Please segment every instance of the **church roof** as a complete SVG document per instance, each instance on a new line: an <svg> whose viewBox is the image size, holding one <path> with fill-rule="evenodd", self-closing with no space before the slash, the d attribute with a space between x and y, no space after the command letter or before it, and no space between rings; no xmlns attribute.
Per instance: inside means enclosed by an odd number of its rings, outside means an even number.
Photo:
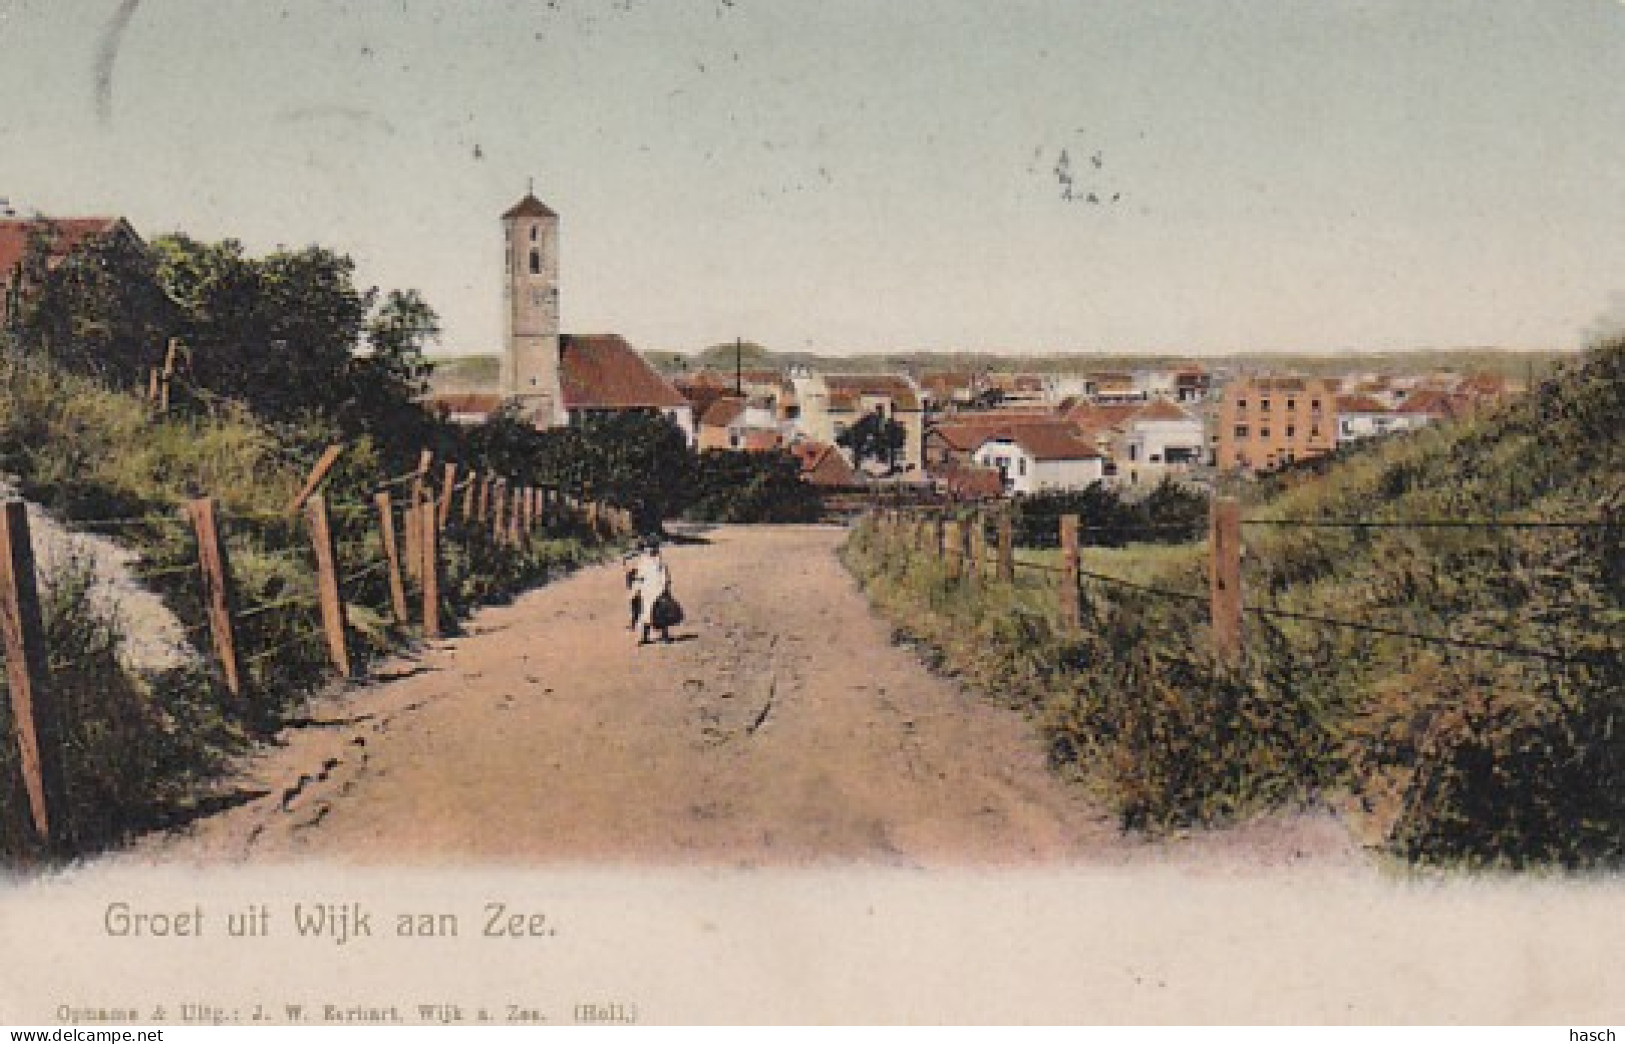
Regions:
<svg viewBox="0 0 1625 1044"><path fill-rule="evenodd" d="M557 217L556 213L529 192L522 199L501 216L503 220L509 220L521 217L543 217L548 218Z"/></svg>
<svg viewBox="0 0 1625 1044"><path fill-rule="evenodd" d="M689 403L669 382L659 375L622 336L609 335L564 335L560 337L560 381L566 408L594 410L681 407Z"/></svg>

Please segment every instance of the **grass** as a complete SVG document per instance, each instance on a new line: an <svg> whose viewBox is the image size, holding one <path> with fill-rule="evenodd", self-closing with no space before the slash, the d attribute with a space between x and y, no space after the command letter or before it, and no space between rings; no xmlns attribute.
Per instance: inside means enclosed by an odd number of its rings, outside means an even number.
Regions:
<svg viewBox="0 0 1625 1044"><path fill-rule="evenodd" d="M190 498L215 497L239 614L235 635L247 682L243 700L229 700L212 665L158 675L131 672L118 661L127 622L109 617L86 597L95 568L77 559L48 579L44 608L51 656L50 687L66 724L62 750L68 777L68 807L53 814L60 828L57 855L82 854L118 843L134 832L184 816L206 796L220 768L247 744L274 731L311 690L334 681L315 608L315 572L304 522L285 511L319 452L336 434L315 425L296 430L272 429L229 405L204 415L156 417L140 398L11 354L0 353L0 468L14 476L21 492L62 520L112 537L141 556L138 568L188 629L205 635L194 536L182 510ZM361 669L417 639L417 630L392 619L372 492L383 475L379 453L365 440L351 443L326 483L347 607L352 657ZM499 600L609 553L609 546L574 519L554 518L547 532L519 550L498 547L487 524L465 526L456 511L442 538L441 620L449 627L479 604ZM0 744L0 857L32 860L44 854L32 842L13 743ZM0 733L11 735L10 702L0 700Z"/></svg>
<svg viewBox="0 0 1625 1044"><path fill-rule="evenodd" d="M1081 634L1058 631L1049 576L1021 577L1016 587L954 585L936 562L903 552L870 524L857 529L847 547L847 561L877 603L941 662L1041 719L1057 763L1071 766L1112 801L1126 825L1148 829L1232 819L1280 805L1334 804L1367 836L1407 860L1472 866L1591 867L1625 863L1625 486L1625 343L1601 348L1498 412L1363 446L1320 475L1280 476L1251 491L1248 518L1371 521L1513 519L1582 520L1603 524L1584 529L1246 527L1244 573L1247 604L1431 636L1429 642L1345 626L1247 616L1244 659L1234 667L1211 655L1205 604L1084 582ZM1202 546L1083 550L1083 569L1170 591L1206 591L1205 558ZM1548 656L1467 648L1461 642L1515 646ZM1054 564L1051 552L1022 552L1026 561Z"/></svg>

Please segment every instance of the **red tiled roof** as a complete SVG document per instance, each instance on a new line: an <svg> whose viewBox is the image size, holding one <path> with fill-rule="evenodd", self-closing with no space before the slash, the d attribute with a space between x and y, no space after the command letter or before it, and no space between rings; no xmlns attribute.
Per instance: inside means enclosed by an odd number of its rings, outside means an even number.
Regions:
<svg viewBox="0 0 1625 1044"><path fill-rule="evenodd" d="M702 416L700 423L702 427L727 427L742 416L746 407L744 400L733 396L725 396L714 401Z"/></svg>
<svg viewBox="0 0 1625 1044"><path fill-rule="evenodd" d="M1037 426L1060 425L1070 430L1075 430L1071 423L1049 414L1017 413L1002 415L995 412L953 416L932 427L927 433L927 438L934 434L951 449L969 452L974 450L993 435L1010 431L1015 426Z"/></svg>
<svg viewBox="0 0 1625 1044"><path fill-rule="evenodd" d="M1454 397L1435 389L1423 389L1414 392L1405 399L1394 412L1412 415L1424 415L1449 418L1458 416L1465 411L1463 402Z"/></svg>
<svg viewBox="0 0 1625 1044"><path fill-rule="evenodd" d="M997 497L1003 495L1003 479L998 469L974 467L954 467L941 470L938 475L946 490L955 496L971 498L984 498Z"/></svg>
<svg viewBox="0 0 1625 1044"><path fill-rule="evenodd" d="M1156 400L1142 407L1132 415L1131 421L1191 421L1195 419L1190 413L1173 403L1166 400Z"/></svg>
<svg viewBox="0 0 1625 1044"><path fill-rule="evenodd" d="M1338 411L1352 413L1386 413L1390 412L1389 408L1383 403L1369 395L1361 394L1353 395L1340 395L1336 397L1336 404Z"/></svg>
<svg viewBox="0 0 1625 1044"><path fill-rule="evenodd" d="M1014 426L1009 432L990 436L990 439L1007 439L1018 445L1037 460L1073 460L1097 458L1101 456L1097 449L1083 438L1074 426L1058 423Z"/></svg>
<svg viewBox="0 0 1625 1044"><path fill-rule="evenodd" d="M861 480L856 472L832 445L806 440L794 444L788 449L800 462L803 479L815 485L830 486L851 486L860 484Z"/></svg>
<svg viewBox="0 0 1625 1044"><path fill-rule="evenodd" d="M759 429L752 429L745 432L743 449L747 451L758 452L770 451L779 448L782 442L781 436L775 431Z"/></svg>
<svg viewBox="0 0 1625 1044"><path fill-rule="evenodd" d="M992 435L1010 428L1010 420L994 420L965 422L956 420L935 425L927 433L927 439L934 437L948 445L951 449L968 452L975 450Z"/></svg>
<svg viewBox="0 0 1625 1044"><path fill-rule="evenodd" d="M1064 418L1087 431L1097 431L1102 429L1119 427L1125 424L1144 407L1139 403L1107 404L1097 404L1085 401L1078 404L1064 414Z"/></svg>
<svg viewBox="0 0 1625 1044"><path fill-rule="evenodd" d="M620 335L564 335L560 337L560 379L566 409L613 409L666 408L686 405L688 401L650 366Z"/></svg>
<svg viewBox="0 0 1625 1044"><path fill-rule="evenodd" d="M540 201L532 193L528 194L501 216L504 221L520 217L557 217L556 213Z"/></svg>
<svg viewBox="0 0 1625 1044"><path fill-rule="evenodd" d="M688 400L692 407L694 416L702 418L713 404L730 394L730 389L686 382L673 382L678 391Z"/></svg>
<svg viewBox="0 0 1625 1044"><path fill-rule="evenodd" d="M25 219L0 219L0 282L8 281L15 266L22 262L26 254L30 234L34 229L47 228L54 230L55 236L51 257L53 261L62 259L89 239L110 233L123 224L123 219L115 217L54 219L41 218Z"/></svg>
<svg viewBox="0 0 1625 1044"><path fill-rule="evenodd" d="M919 411L920 406L917 394L906 379L898 376L881 374L877 375L828 375L823 379L830 390L832 404L837 393L859 396L885 396L891 399L895 409L907 412Z"/></svg>

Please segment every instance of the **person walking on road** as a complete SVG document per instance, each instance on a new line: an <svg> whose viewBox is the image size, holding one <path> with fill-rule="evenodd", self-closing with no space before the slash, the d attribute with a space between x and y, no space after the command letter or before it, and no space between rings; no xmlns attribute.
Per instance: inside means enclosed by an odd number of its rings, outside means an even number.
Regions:
<svg viewBox="0 0 1625 1044"><path fill-rule="evenodd" d="M669 629L673 622L660 616L659 609L663 598L669 600L671 576L660 553L660 546L658 540L650 539L644 546L644 552L637 562L633 588L638 605L636 625L639 646L650 642L651 629L659 629L663 643L671 641Z"/></svg>

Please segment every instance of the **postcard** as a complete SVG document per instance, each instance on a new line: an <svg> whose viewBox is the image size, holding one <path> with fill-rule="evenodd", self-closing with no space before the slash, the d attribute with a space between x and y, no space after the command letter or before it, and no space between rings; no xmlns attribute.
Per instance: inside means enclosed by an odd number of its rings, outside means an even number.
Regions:
<svg viewBox="0 0 1625 1044"><path fill-rule="evenodd" d="M558 0L165 3L155 0L0 1L0 616L6 677L0 789L0 1024L46 1026L760 1024L1533 1024L1588 1029L1625 1021L1619 697L1625 690L1625 495L1619 483L1625 377L1622 5L1608 0L1389 2Z"/></svg>

